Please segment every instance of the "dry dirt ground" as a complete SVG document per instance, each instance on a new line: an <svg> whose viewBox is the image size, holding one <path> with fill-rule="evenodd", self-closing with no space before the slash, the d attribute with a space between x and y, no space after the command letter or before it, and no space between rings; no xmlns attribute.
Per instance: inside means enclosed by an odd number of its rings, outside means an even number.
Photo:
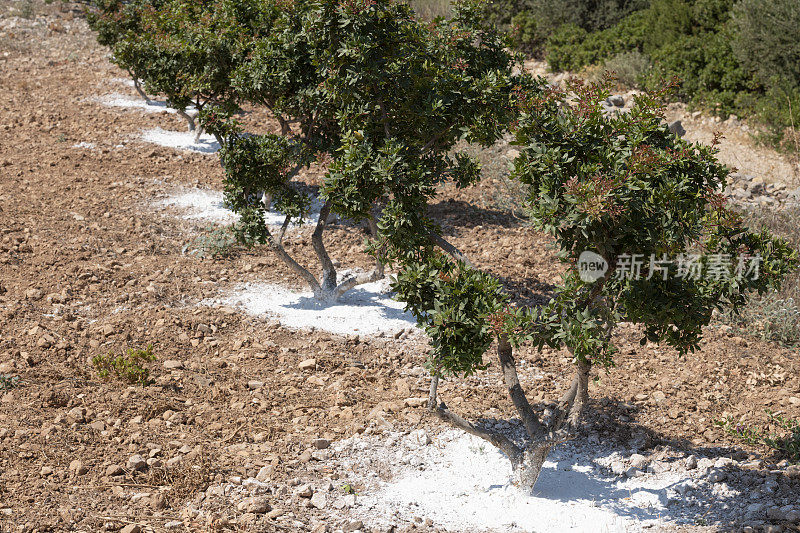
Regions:
<svg viewBox="0 0 800 533"><path fill-rule="evenodd" d="M221 187L222 173L216 157L152 146L135 139L142 128L183 129L180 119L164 113L145 114L101 106L91 98L128 89L113 80L122 76L74 13L34 3L34 19L10 17L23 2L4 3L0 23L0 374L20 379L0 392L0 531L163 531L168 524L181 530L298 531L324 528L326 515L285 490L271 492L268 514L234 506L199 520L185 514L185 505L211 484L261 474L277 487L321 475L325 468L308 454L315 439L336 440L374 429L376 411L395 427L424 427L435 433L440 426L408 397L424 396L424 342L410 334L401 339L344 337L284 329L268 319L250 317L231 309L196 305L241 281L256 280L291 283L290 273L265 249L246 250L223 260L203 259L181 251L203 228L162 214L152 208L152 199L177 186ZM682 360L670 349L640 345L633 327L619 332L619 364L594 382L586 429L609 441L637 440L650 448L669 444L697 454L710 449L743 457L765 453L765 449L743 448L712 423L726 414L748 422L763 422L766 408L800 417L800 366L796 352L711 327L701 351ZM491 195L492 182L463 193L447 189L432 210L455 242L480 265L499 275L519 298L543 298L560 272L548 240L499 211L470 206ZM514 416L500 386L495 368L476 381L445 385L441 393L464 415ZM145 387L100 380L90 363L92 356L151 345L158 359L150 366L154 384ZM564 353L522 351L523 380L537 403L554 396L567 382L570 367ZM339 224L333 231L333 254L344 263L367 266L368 258L360 252L364 230ZM301 257L310 258L310 240L299 235L290 245ZM269 129L270 119L253 112L246 120ZM437 525L422 522L407 529L437 531ZM533 371L545 376L533 391ZM298 363L310 359L316 363L302 371ZM95 150L75 147L80 142L95 144ZM152 460L144 466L133 455Z"/></svg>

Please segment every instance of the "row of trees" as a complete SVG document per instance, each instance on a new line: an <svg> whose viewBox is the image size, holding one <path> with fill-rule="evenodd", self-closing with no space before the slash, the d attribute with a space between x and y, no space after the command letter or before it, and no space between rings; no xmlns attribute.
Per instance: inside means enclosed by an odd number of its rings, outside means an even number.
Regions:
<svg viewBox="0 0 800 533"><path fill-rule="evenodd" d="M389 0L94 0L89 19L101 42L111 47L114 61L142 81L145 92L164 96L181 111L191 103L199 110L199 125L220 140L227 202L242 215L239 231L248 241L266 244L324 300L334 300L355 285L382 277L385 263L398 269L392 287L430 337L431 413L500 447L513 463L521 488L532 489L549 449L576 434L587 399L592 367L613 365L612 330L622 320L644 325L645 340L668 343L683 354L693 351L715 308L741 306L749 292L773 289L797 263L797 253L766 232L750 232L719 196L729 170L714 159L714 148L690 144L674 136L663 122L660 93L639 97L631 113L609 118L601 112L607 84L574 83L558 89L522 72L500 33L481 17L482 7L471 1L456 4L452 18L423 24L406 4ZM445 180L465 188L481 178L479 165L456 148L459 141L489 145L510 131L520 150L512 175L528 189L528 214L538 229L554 236L567 270L552 300L543 307L523 307L512 300L500 282L447 242L425 208ZM469 375L486 367L486 354L494 345L506 387L529 437L523 443L469 421L450 410L438 395L439 379ZM522 344L567 349L574 357L575 375L570 387L543 419L531 405L517 377L514 350ZM368 248L377 263L373 270L339 279L325 247L324 235L329 213L370 225L372 236ZM298 263L281 244L288 224L308 218L312 198L300 190L296 177L314 162L327 168L318 196L323 205L312 237L321 275ZM759 276L736 276L734 263L725 276L679 276L674 260L640 268L642 276L614 276L624 256L676 256L701 249L700 271L710 270L710 256L761 257ZM247 134L235 117L244 104L267 108L280 124L280 132ZM578 259L585 250L603 256L609 268L596 280L580 276ZM281 228L269 228L263 216L272 207L286 215Z"/></svg>

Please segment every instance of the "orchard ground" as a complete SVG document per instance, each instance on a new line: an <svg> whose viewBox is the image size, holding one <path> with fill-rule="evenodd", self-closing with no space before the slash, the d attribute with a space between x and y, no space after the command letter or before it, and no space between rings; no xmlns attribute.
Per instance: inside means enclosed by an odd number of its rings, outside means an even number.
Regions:
<svg viewBox="0 0 800 533"><path fill-rule="evenodd" d="M298 291L298 279L266 249L231 250L231 256L217 260L184 253L185 246L209 231L207 222L163 211L155 203L185 189L221 190L223 173L216 155L153 145L141 139L142 130L185 131L185 122L174 114L106 106L96 100L114 92L133 98L135 93L114 80L124 75L110 64L81 18L39 2L0 2L0 335L0 376L19 376L19 381L0 390L0 531L188 530L291 531L396 527L425 531L471 531L447 516L407 502L385 517L393 484L451 461L429 445L406 446L409 432L424 430L435 446L450 447L445 428L425 413L424 343L409 331L373 336L298 330L226 305L201 304L228 295L242 284L274 284ZM790 521L769 510L800 490L800 482L773 464L766 450L741 445L712 423L726 415L755 425L766 420L765 408L800 418L800 364L796 352L715 326L707 329L702 351L683 360L666 348L638 345L638 330L624 327L616 340L621 350L617 366L591 384L592 401L581 438L605 454L616 450L626 471L635 452L680 472L690 455L713 458L707 474L724 468L723 482L748 497L735 502L762 503L757 513L718 512L712 489L692 524L671 516L653 526L658 530L725 530L743 527L742 520L782 529ZM532 230L495 205L500 181L490 177L479 186L462 192L447 188L431 210L453 242L479 266L498 275L517 299L545 299L561 270L545 237L530 248ZM446 382L439 389L447 403L467 416L505 419L513 413L494 368L458 384ZM522 382L538 402L553 398L568 384L570 363L565 353L520 351ZM144 387L100 380L89 361L96 355L150 345L158 358L150 367L154 384ZM748 144L747 135L732 134L722 147L769 181L778 179L791 189L799 186L792 162ZM360 251L367 230L339 222L330 228L332 256L346 266L371 268L371 259ZM307 232L293 231L286 240L296 256L313 265L313 252ZM242 118L255 130L265 131L278 126L270 117L253 111ZM624 479L609 465L597 464L595 479ZM302 179L313 189L323 171L313 168ZM499 145L489 158L501 162L509 147ZM719 458L734 458L738 463L715 467ZM377 502L375 510L350 501ZM431 487L419 477L422 494Z"/></svg>

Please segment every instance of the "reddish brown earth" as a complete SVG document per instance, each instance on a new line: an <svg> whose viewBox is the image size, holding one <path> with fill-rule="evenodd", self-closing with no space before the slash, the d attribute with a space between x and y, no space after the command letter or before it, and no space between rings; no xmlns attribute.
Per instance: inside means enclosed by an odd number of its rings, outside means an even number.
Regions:
<svg viewBox="0 0 800 533"><path fill-rule="evenodd" d="M198 306L198 302L245 280L288 281L292 274L264 248L241 252L225 260L201 259L181 251L203 228L154 210L152 200L175 187L198 185L221 189L222 172L215 157L157 147L135 140L138 130L158 126L176 131L184 126L176 116L107 108L90 99L112 92L133 91L112 80L123 76L94 42L83 21L68 11L36 4L37 20L0 18L0 240L0 375L20 377L16 387L0 390L0 531L102 531L137 524L145 531L162 531L166 522L184 519L183 506L209 485L238 476L255 476L262 466L272 465L275 484L321 471L304 454L315 438L338 439L369 428L377 405L395 426L438 428L437 422L403 400L424 395L424 342L410 338L360 338L290 331L267 319L249 317L233 309ZM765 449L742 447L712 423L726 414L748 422L764 422L766 409L800 417L800 365L795 351L710 327L701 351L682 359L669 349L640 345L634 328L622 329L617 338L621 351L616 368L598 374L586 428L607 440L643 439L651 447L669 443L690 450L731 446L756 455ZM549 241L503 212L470 205L491 205L493 182L465 192L444 188L441 202L431 208L454 242L480 265L502 277L520 298L543 298L560 272ZM214 521L184 523L188 530L284 531L309 529L326 515L287 497L270 505L294 516L292 526L281 525L279 513L241 519L243 511L232 507ZM458 386L448 382L441 388L451 407L466 415L514 416L493 367ZM159 359L150 366L155 383L145 387L100 380L90 363L92 356L150 345ZM522 377L536 402L552 397L567 384L570 368L565 353L521 351ZM344 263L367 266L369 258L360 251L364 230L340 225L332 230L332 254ZM128 460L134 453L157 460L143 472L129 468ZM311 259L310 240L297 237L291 249L304 259ZM255 112L245 119L268 129L272 122ZM533 371L549 376L533 389ZM314 358L314 367L300 371L299 362ZM96 144L95 150L72 147L82 141ZM179 361L180 368L166 369L165 361Z"/></svg>

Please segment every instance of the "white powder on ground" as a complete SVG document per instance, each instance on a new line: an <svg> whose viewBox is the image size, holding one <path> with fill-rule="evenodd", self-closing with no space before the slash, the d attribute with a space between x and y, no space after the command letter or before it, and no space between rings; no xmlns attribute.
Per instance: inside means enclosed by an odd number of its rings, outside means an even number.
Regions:
<svg viewBox="0 0 800 533"><path fill-rule="evenodd" d="M275 285L263 283L252 283L239 286L234 292L220 299L203 302L210 305L220 304L236 306L240 306L248 313L259 316L267 315L277 318L284 327L303 330L316 329L342 335L373 335L381 333L393 333L414 327L415 321L410 314L403 312L404 304L394 300L387 291L388 285L387 280L357 286L346 293L335 303L323 303L316 299L311 292L297 292Z"/></svg>
<svg viewBox="0 0 800 533"><path fill-rule="evenodd" d="M615 477L606 469L610 450L582 443L568 443L554 449L544 467L533 495L525 495L511 484L512 474L510 462L499 450L483 440L456 430L448 430L435 438L433 444L419 446L420 439L393 434L381 437L358 436L334 444L338 464L354 476L374 480L359 494L356 505L348 513L350 519L360 519L372 525L396 524L400 521L413 521L414 517L433 520L434 526L460 532L489 531L534 531L538 533L589 532L669 531L678 525L693 524L699 516L709 523L731 523L742 516L742 509L748 505L747 495L722 483L712 483L702 478L704 471L672 468L662 472L642 474L634 478ZM375 472L381 464L392 470L391 481L378 481ZM681 492L680 485L692 487Z"/></svg>
<svg viewBox="0 0 800 533"><path fill-rule="evenodd" d="M159 112L176 113L175 109L168 107L166 103L158 101L152 100L148 102L139 97L132 98L118 93L114 93L95 99L100 103L107 106L131 109L137 109L149 113L161 113Z"/></svg>
<svg viewBox="0 0 800 533"><path fill-rule="evenodd" d="M186 210L183 218L189 220L201 220L221 224L230 224L239 220L239 215L226 207L223 193L219 191L195 188L178 191L157 204L163 207L176 207ZM312 210L302 225L290 224L289 228L294 229L313 226L317 223L320 205L317 200L312 205ZM271 211L265 214L265 220L268 226L281 226L286 218L281 212Z"/></svg>
<svg viewBox="0 0 800 533"><path fill-rule="evenodd" d="M239 215L225 207L224 198L222 192L195 188L172 195L159 203L160 206L181 208L186 211L182 218L189 220L200 220L222 224L230 224L239 220Z"/></svg>
<svg viewBox="0 0 800 533"><path fill-rule="evenodd" d="M75 144L71 147L76 148L83 149L87 149L91 150L96 148L96 146L94 143L86 142L81 142L76 144Z"/></svg>
<svg viewBox="0 0 800 533"><path fill-rule="evenodd" d="M158 128L143 131L141 137L146 142L156 144L161 146L210 154L217 152L221 146L212 135L206 134L201 135L200 140L195 143L195 134L192 132L181 132L169 131Z"/></svg>

